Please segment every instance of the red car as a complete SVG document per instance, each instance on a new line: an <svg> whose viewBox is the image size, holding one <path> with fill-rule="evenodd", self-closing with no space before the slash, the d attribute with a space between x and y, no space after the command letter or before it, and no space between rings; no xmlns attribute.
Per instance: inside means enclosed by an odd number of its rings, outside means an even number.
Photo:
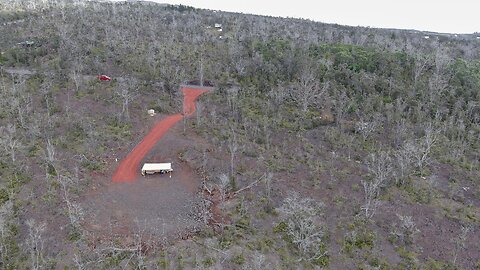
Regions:
<svg viewBox="0 0 480 270"><path fill-rule="evenodd" d="M97 78L101 80L102 81L110 81L112 80L111 77L104 75L97 75Z"/></svg>

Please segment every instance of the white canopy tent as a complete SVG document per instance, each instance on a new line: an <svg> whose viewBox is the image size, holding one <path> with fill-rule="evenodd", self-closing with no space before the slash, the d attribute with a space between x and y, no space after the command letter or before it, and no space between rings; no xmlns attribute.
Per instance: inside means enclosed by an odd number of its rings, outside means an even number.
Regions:
<svg viewBox="0 0 480 270"><path fill-rule="evenodd" d="M161 173L165 173L172 172L173 171L172 167L172 163L145 163L142 168L141 171L142 175L144 176L147 174Z"/></svg>

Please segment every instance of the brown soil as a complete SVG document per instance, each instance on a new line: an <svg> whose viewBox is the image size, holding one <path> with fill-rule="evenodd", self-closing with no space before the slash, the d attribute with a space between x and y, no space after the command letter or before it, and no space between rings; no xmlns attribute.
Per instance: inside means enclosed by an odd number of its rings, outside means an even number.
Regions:
<svg viewBox="0 0 480 270"><path fill-rule="evenodd" d="M191 138L181 134L180 127L174 128L175 123L181 120L183 115L179 113L160 120L146 136L130 153L121 163L117 169L110 183L102 181L106 175L95 177L97 181L86 197L89 200L82 204L88 214L85 219L84 226L90 234L94 246L105 241L110 241L114 238L122 239L121 244L128 245L132 236L141 234L143 238L149 238L159 241L165 241L182 238L186 235L197 230L202 225L195 217L195 207L199 204L197 196L201 183L201 177L191 168L189 164L179 159L179 155L182 150L192 146ZM141 176L139 166L141 162L146 160L153 162L172 162L173 174L160 174ZM185 115L190 116L195 110L195 100L207 90L184 87L182 90L184 94ZM157 144L161 137L162 142Z"/></svg>

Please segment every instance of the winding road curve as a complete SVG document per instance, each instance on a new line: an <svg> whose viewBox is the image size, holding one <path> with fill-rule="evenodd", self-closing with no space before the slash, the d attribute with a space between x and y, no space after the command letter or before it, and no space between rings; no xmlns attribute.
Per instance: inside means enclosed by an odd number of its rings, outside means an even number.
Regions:
<svg viewBox="0 0 480 270"><path fill-rule="evenodd" d="M170 128L172 128L177 122L181 121L183 117L182 113L176 113L178 114L171 115L159 121L143 139L120 163L112 178L112 182L118 183L125 182L134 182L140 175L139 166L141 161ZM208 91L206 89L190 87L182 87L182 91L184 96L184 106L183 110L186 118L194 113L196 108L195 101L200 95Z"/></svg>

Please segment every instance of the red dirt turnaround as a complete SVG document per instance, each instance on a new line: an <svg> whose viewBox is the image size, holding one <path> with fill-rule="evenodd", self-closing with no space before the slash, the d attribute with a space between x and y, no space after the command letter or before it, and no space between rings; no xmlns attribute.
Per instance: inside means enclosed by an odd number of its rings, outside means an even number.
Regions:
<svg viewBox="0 0 480 270"><path fill-rule="evenodd" d="M159 121L147 135L143 139L122 161L112 177L112 182L131 182L136 180L140 175L139 167L141 161L152 148L163 136L169 129L182 119L182 113L177 113ZM184 106L183 110L186 117L192 115L196 108L195 103L196 99L202 94L206 92L207 90L183 87L182 89L184 96Z"/></svg>

